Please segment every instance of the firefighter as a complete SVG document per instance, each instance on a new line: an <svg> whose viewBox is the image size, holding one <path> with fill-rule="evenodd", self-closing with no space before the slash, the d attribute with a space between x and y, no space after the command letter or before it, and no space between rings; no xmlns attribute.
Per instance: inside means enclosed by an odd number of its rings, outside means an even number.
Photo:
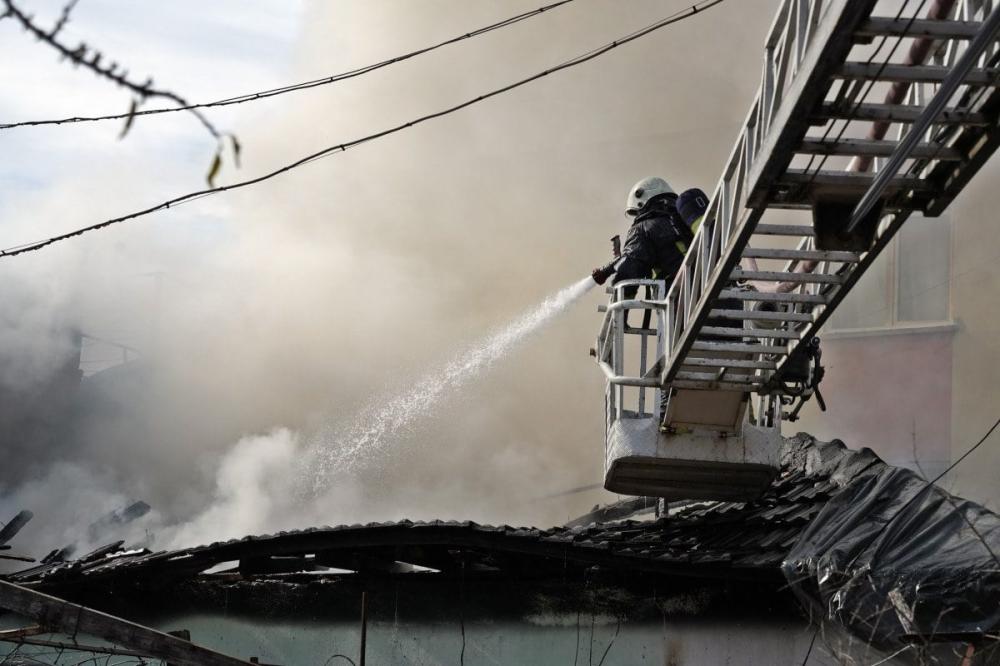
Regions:
<svg viewBox="0 0 1000 666"><path fill-rule="evenodd" d="M611 275L615 275L613 284L623 280L652 278L664 280L669 284L679 269L693 237L693 231L681 216L677 208L678 197L666 181L658 177L650 177L640 181L630 190L626 204L626 214L634 219L627 233L625 242L620 255L604 266L594 269L592 276L597 284L604 284ZM625 298L634 298L636 287L625 289Z"/></svg>
<svg viewBox="0 0 1000 666"><path fill-rule="evenodd" d="M692 188L681 193L676 202L676 207L681 217L691 230L693 234L696 233L703 219L708 207L709 201L707 196L700 188Z"/></svg>

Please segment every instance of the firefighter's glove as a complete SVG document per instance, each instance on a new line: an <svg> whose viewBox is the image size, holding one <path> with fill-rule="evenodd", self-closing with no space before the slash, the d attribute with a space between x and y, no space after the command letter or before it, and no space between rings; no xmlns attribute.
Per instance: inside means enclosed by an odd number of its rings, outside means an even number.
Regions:
<svg viewBox="0 0 1000 666"><path fill-rule="evenodd" d="M591 274L594 281L599 285L603 285L611 275L615 273L614 261L604 266L594 269Z"/></svg>

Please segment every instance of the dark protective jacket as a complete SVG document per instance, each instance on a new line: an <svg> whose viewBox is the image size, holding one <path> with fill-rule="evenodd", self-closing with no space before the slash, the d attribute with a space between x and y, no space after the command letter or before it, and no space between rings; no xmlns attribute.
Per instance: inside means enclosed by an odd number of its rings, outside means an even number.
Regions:
<svg viewBox="0 0 1000 666"><path fill-rule="evenodd" d="M622 250L622 257L617 265L614 283L632 279L663 279L669 285L679 269L694 234L676 211L673 197L663 201L652 202L649 209L638 215L628 231ZM633 294L625 294L630 298L635 293L635 289L628 289Z"/></svg>

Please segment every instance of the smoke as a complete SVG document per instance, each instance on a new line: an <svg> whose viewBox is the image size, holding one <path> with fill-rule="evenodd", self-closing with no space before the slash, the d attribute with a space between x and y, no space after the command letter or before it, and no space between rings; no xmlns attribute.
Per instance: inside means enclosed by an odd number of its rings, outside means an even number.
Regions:
<svg viewBox="0 0 1000 666"><path fill-rule="evenodd" d="M264 185L207 199L2 263L5 336L39 347L27 369L3 374L15 386L48 385L75 347L39 332L74 330L138 350L125 365L115 365L122 349L83 342L83 369L89 373L65 410L40 403L61 432L36 447L4 442L0 520L29 507L37 517L15 544L37 553L43 532L53 544L73 536L60 527L67 510L85 524L131 500L143 499L156 509L134 526L163 546L312 524L431 517L543 525L565 521L610 497L602 491L532 499L599 481L602 470L602 376L587 355L600 321L593 293L492 366L475 341L505 348L507 338L492 337L564 284L608 258L608 237L623 230L622 202L630 185L645 175L662 174L676 188L712 187L758 82L760 48L774 2L730 4L585 65L450 117L314 163ZM244 147L242 171L224 167L222 179L255 175L315 150L465 100L612 39L679 8L648 0L624 4L605 0L571 5L522 24L346 83L232 108L212 116L236 131ZM196 125L178 115L139 119L124 142L113 142L117 127L57 128L10 136L19 152L39 160L37 181L4 194L5 245L121 214L202 185L210 151ZM174 44L175 49L223 49L203 57L147 61L146 67L189 97L211 98L344 70L432 42L535 6L530 3L386 2L307 4L289 64L258 81L244 62L253 40ZM72 110L65 94L46 94L17 109L20 117L105 109L122 101L102 86L46 60L60 87L88 100ZM330 445L316 501L300 502L317 484L299 470L319 442ZM110 27L82 12L70 26L98 43ZM114 36L123 57L143 49L122 36L143 31L126 26ZM35 67L38 46L26 40L17 60ZM469 382L458 372L463 362L491 371ZM180 37L165 25L156 54ZM229 72L240 76L232 91L219 89ZM213 61L213 76L191 65Z"/></svg>
<svg viewBox="0 0 1000 666"><path fill-rule="evenodd" d="M222 459L217 469L215 485L208 508L189 521L167 529L161 540L168 546L176 547L187 546L249 534L260 533L277 525L281 515L292 508L292 499L298 469L296 462L301 453L299 436L286 429L280 429L264 435L246 437L238 441Z"/></svg>

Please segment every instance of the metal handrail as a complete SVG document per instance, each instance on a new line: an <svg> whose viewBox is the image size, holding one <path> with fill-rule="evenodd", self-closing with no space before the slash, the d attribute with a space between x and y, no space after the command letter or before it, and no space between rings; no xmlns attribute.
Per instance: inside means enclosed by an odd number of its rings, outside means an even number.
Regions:
<svg viewBox="0 0 1000 666"><path fill-rule="evenodd" d="M647 389L658 389L662 386L660 377L665 357L664 342L664 312L666 305L661 297L665 290L665 282L661 280L626 280L613 285L595 347L596 360L606 379L609 393L608 418L610 424L626 412L620 408L624 401L626 388L638 389L638 416L659 417L659 392L655 392L654 405L647 415L645 408ZM639 368L637 374L625 374L625 335L639 336L640 340ZM655 310L656 315L650 328L626 328L624 315L631 310ZM625 288L651 288L655 293L653 298L624 298ZM654 364L648 364L648 338L655 338Z"/></svg>

